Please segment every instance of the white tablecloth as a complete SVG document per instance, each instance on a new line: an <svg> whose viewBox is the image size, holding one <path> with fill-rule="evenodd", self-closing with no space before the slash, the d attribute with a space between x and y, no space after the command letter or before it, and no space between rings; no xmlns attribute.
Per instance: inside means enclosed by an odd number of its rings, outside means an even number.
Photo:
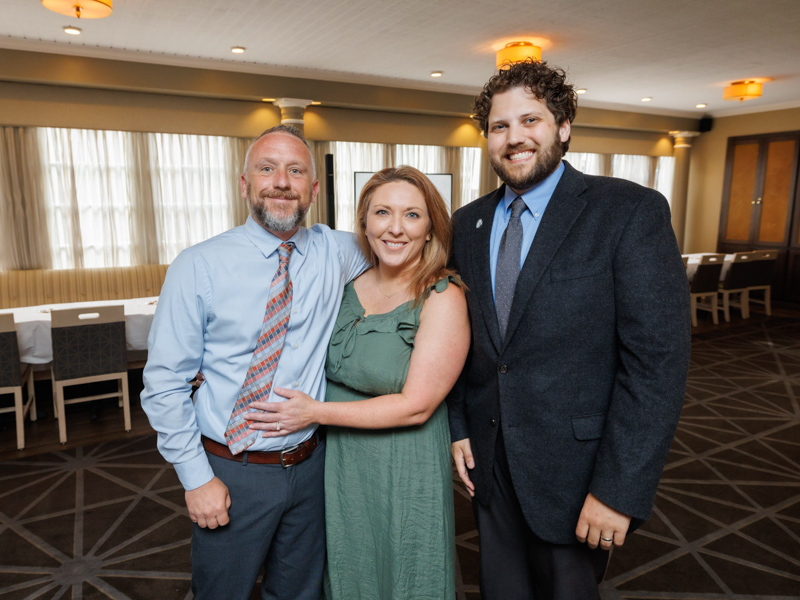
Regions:
<svg viewBox="0 0 800 600"><path fill-rule="evenodd" d="M29 364L47 364L53 360L50 310L116 305L123 304L125 313L127 345L129 351L137 351L146 350L148 337L156 307L157 297L124 300L71 303L47 305L0 310L0 313L14 313L21 362Z"/></svg>

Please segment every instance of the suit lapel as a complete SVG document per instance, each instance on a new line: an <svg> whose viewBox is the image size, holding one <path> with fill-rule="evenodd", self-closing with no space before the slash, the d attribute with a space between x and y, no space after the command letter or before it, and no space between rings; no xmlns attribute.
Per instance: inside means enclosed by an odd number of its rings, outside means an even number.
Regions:
<svg viewBox="0 0 800 600"><path fill-rule="evenodd" d="M502 199L504 192L504 186L500 186L481 206L474 224L467 225L474 228L470 238L472 242L470 250L473 275L472 279L468 284L478 301L487 330L496 350L500 350L501 342L491 282L490 257L490 242L494 216L497 204ZM480 221L480 227L476 226Z"/></svg>
<svg viewBox="0 0 800 600"><path fill-rule="evenodd" d="M519 276L510 313L507 333L504 345L508 343L519 325L528 306L535 289L549 264L568 234L574 223L586 205L586 201L580 197L586 187L582 174L565 162L565 170L548 204Z"/></svg>

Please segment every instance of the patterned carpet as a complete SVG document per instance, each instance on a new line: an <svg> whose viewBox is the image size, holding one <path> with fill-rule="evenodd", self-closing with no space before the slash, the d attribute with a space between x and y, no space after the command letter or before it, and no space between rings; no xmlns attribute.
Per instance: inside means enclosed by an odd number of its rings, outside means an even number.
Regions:
<svg viewBox="0 0 800 600"><path fill-rule="evenodd" d="M800 599L800 319L773 319L760 323L696 335L693 339L692 367L681 424L660 487L653 518L614 553L602 590L603 600L648 598L669 599ZM0 598L137 599L183 600L191 597L189 590L189 524L177 478L156 452L153 434L132 440L100 444L0 463ZM478 600L477 538L468 497L455 481L458 561L458 600Z"/></svg>

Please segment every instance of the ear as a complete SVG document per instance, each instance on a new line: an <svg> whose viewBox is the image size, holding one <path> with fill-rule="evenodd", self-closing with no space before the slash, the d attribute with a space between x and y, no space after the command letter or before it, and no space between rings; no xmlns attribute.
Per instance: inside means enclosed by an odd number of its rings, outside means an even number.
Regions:
<svg viewBox="0 0 800 600"><path fill-rule="evenodd" d="M571 131L571 125L569 120L565 120L559 127L559 134L561 142L564 143L568 141L570 137Z"/></svg>
<svg viewBox="0 0 800 600"><path fill-rule="evenodd" d="M248 198L247 197L247 178L245 174L243 173L240 177L241 197L244 199Z"/></svg>
<svg viewBox="0 0 800 600"><path fill-rule="evenodd" d="M319 190L319 182L316 178L312 185L312 194L311 203L315 203L316 202Z"/></svg>

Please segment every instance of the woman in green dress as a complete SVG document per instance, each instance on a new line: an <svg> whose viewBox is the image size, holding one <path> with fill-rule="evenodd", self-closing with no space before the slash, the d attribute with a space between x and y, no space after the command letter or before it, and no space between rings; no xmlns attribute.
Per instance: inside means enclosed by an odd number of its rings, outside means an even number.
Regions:
<svg viewBox="0 0 800 600"><path fill-rule="evenodd" d="M460 281L446 266L450 250L451 232L447 208L433 184L419 171L407 166L379 171L363 188L357 212L357 237L373 266L347 286L329 346L326 370L328 381L326 402L319 402L296 390L275 389L287 402L252 404L270 414L269 420L252 424L268 437L281 436L315 423L328 425L325 483L329 587L325 591L331 600L453 600L455 559L450 441L446 405L442 402L461 372L470 345L466 303Z"/></svg>

